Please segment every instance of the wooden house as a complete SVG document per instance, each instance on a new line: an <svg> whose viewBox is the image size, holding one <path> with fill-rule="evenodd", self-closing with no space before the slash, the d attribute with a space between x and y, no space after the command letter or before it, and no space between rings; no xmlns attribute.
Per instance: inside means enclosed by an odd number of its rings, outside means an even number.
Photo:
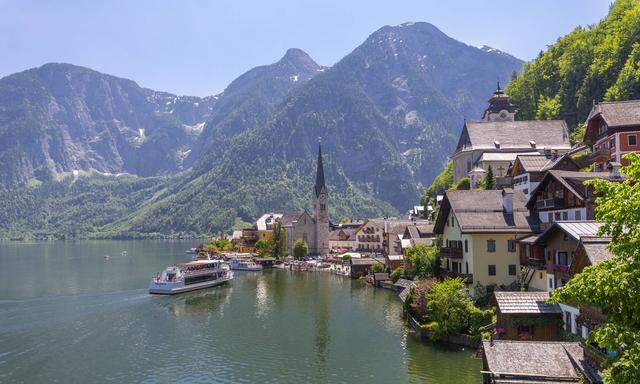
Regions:
<svg viewBox="0 0 640 384"><path fill-rule="evenodd" d="M511 340L559 341L562 321L562 312L559 305L547 303L550 296L548 292L512 292L496 291L493 297L492 303L496 308L497 319L496 329L500 330L500 339Z"/></svg>

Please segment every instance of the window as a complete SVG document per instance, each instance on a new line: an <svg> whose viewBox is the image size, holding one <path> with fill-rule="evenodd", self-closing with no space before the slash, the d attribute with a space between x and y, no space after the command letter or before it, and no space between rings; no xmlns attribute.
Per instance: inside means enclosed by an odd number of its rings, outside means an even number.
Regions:
<svg viewBox="0 0 640 384"><path fill-rule="evenodd" d="M516 250L516 244L515 240L508 240L507 245L508 243L508 252L515 252Z"/></svg>
<svg viewBox="0 0 640 384"><path fill-rule="evenodd" d="M508 267L508 274L511 276L515 276L516 274L516 265L514 264L510 264Z"/></svg>
<svg viewBox="0 0 640 384"><path fill-rule="evenodd" d="M628 145L631 146L636 146L637 144L637 139L636 135L629 135L628 138Z"/></svg>
<svg viewBox="0 0 640 384"><path fill-rule="evenodd" d="M558 265L567 266L568 264L568 256L567 252L558 252L557 257L557 263Z"/></svg>
<svg viewBox="0 0 640 384"><path fill-rule="evenodd" d="M554 282L553 277L549 276L548 279L548 286L549 290L553 290L554 288Z"/></svg>
<svg viewBox="0 0 640 384"><path fill-rule="evenodd" d="M575 213L575 220L581 220L581 212L580 210L576 210Z"/></svg>
<svg viewBox="0 0 640 384"><path fill-rule="evenodd" d="M554 220L557 221L561 220L561 212L555 212L554 215Z"/></svg>
<svg viewBox="0 0 640 384"><path fill-rule="evenodd" d="M496 245L495 240L487 240L487 252L495 252L496 248Z"/></svg>
<svg viewBox="0 0 640 384"><path fill-rule="evenodd" d="M465 253L466 252L468 252L468 240L465 239L464 244Z"/></svg>
<svg viewBox="0 0 640 384"><path fill-rule="evenodd" d="M455 227L455 223L453 215L451 218L451 227Z"/></svg>
<svg viewBox="0 0 640 384"><path fill-rule="evenodd" d="M491 276L495 276L496 274L496 265L488 265L488 275Z"/></svg>
<svg viewBox="0 0 640 384"><path fill-rule="evenodd" d="M566 211L562 212L562 219L565 221L569 220L568 219L568 213L569 212Z"/></svg>
<svg viewBox="0 0 640 384"><path fill-rule="evenodd" d="M609 148L614 148L615 146L615 139L611 138L613 139L610 139L609 144Z"/></svg>
<svg viewBox="0 0 640 384"><path fill-rule="evenodd" d="M554 222L553 221L553 213L549 212L547 215L548 217L546 218L548 218L547 222L550 223Z"/></svg>

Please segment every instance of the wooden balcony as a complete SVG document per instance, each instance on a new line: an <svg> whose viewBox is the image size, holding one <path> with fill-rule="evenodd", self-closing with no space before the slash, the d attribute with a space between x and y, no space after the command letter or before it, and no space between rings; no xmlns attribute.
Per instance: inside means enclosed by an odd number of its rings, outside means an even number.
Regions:
<svg viewBox="0 0 640 384"><path fill-rule="evenodd" d="M464 280L465 284L472 284L473 282L473 276L472 274L468 274L450 271L445 271L445 275L448 277L455 278L461 278Z"/></svg>
<svg viewBox="0 0 640 384"><path fill-rule="evenodd" d="M462 259L463 255L462 248L446 247L441 247L440 250L440 255L443 257L451 259Z"/></svg>
<svg viewBox="0 0 640 384"><path fill-rule="evenodd" d="M555 209L562 208L564 204L564 200L561 198L547 198L549 199L545 199L536 201L536 208L539 209Z"/></svg>

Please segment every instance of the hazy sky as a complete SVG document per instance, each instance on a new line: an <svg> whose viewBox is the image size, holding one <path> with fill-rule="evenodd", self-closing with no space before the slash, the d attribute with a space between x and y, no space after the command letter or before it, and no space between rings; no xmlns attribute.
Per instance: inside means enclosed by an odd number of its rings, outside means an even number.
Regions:
<svg viewBox="0 0 640 384"><path fill-rule="evenodd" d="M233 79L252 67L277 61L289 47L305 49L319 64L332 65L366 39L368 35L384 25L395 25L408 21L428 21L452 37L475 47L484 44L506 51L524 60L530 60L548 45L577 26L593 24L606 15L610 0L447 0L443 1L427 0L333 0L311 1L296 0L140 1L0 1L0 77L49 62L66 62L89 67L107 73L132 79L142 86L182 94L205 96L219 92Z"/></svg>

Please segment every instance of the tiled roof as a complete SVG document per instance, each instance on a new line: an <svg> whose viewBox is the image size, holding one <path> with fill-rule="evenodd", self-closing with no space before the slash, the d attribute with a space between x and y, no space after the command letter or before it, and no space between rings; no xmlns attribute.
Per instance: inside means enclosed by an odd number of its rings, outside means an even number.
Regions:
<svg viewBox="0 0 640 384"><path fill-rule="evenodd" d="M357 229L353 228L342 228L331 231L329 235L329 239L332 240L336 241L340 240L339 237L340 232L346 233L345 234L349 237L345 240L347 241L351 241L355 240L355 236L354 238L351 237L355 235Z"/></svg>
<svg viewBox="0 0 640 384"><path fill-rule="evenodd" d="M497 121L493 122L477 121L466 121L458 146L459 151L465 146L469 149L508 149L533 150L545 148L552 149L571 149L567 127L565 122L561 120L533 120L531 121Z"/></svg>
<svg viewBox="0 0 640 384"><path fill-rule="evenodd" d="M599 103L594 106L587 120L589 120L598 114L601 115L609 127L618 127L640 125L640 100L632 100L628 101L606 102Z"/></svg>
<svg viewBox="0 0 640 384"><path fill-rule="evenodd" d="M290 212L285 212L282 216L282 225L286 227L291 226L292 226L293 222L298 220L299 219L301 215L305 213L304 211L288 211Z"/></svg>
<svg viewBox="0 0 640 384"><path fill-rule="evenodd" d="M547 382L555 380L562 381L564 380L578 382L580 377L574 366L574 362L580 365L584 362L584 351L578 342L542 342L498 340L492 341L484 340L483 349L487 364L488 371L492 372L497 375L501 374L515 380L519 377L539 377L547 379L538 382ZM533 384L537 381L527 381Z"/></svg>
<svg viewBox="0 0 640 384"><path fill-rule="evenodd" d="M533 221L524 205L526 198L522 191L513 191L513 213L506 213L503 209L503 195L501 190L451 190L446 192L445 199L442 204L441 210L437 220L434 232L439 233L443 232L448 214L452 211L463 233L484 232L491 232L524 233L531 232Z"/></svg>
<svg viewBox="0 0 640 384"><path fill-rule="evenodd" d="M494 295L497 305L501 313L516 314L553 314L562 312L559 305L546 303L550 296L548 292L508 292L496 291Z"/></svg>
<svg viewBox="0 0 640 384"><path fill-rule="evenodd" d="M592 265L594 265L612 257L612 255L608 248L611 240L610 238L605 238L599 237L589 238L587 237L582 239L582 243L581 245L584 249L587 256Z"/></svg>
<svg viewBox="0 0 640 384"><path fill-rule="evenodd" d="M389 274L387 273L374 273L374 280L377 281L383 281L390 280Z"/></svg>
<svg viewBox="0 0 640 384"><path fill-rule="evenodd" d="M536 155L519 155L516 160L520 163L524 171L525 172L540 172L552 161L545 156L541 154Z"/></svg>

